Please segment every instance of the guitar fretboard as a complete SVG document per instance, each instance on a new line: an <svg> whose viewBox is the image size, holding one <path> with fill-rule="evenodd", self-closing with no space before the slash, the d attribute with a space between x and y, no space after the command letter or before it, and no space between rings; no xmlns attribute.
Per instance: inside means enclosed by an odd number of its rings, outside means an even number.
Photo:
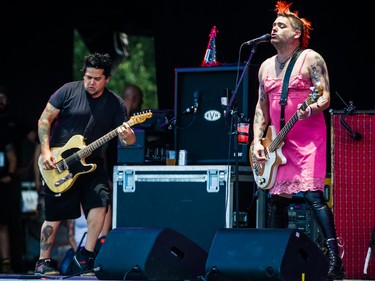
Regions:
<svg viewBox="0 0 375 281"><path fill-rule="evenodd" d="M272 142L269 146L269 150L270 152L274 152L280 145L283 141L285 137L290 130L298 120L298 114L296 111L293 116L291 118L280 131L279 133ZM299 109L304 110L306 109L308 105L306 101L299 107Z"/></svg>
<svg viewBox="0 0 375 281"><path fill-rule="evenodd" d="M85 147L78 151L76 153L80 159L83 159L90 155L92 152L110 140L117 136L117 129L121 127L123 125L120 125L120 126L111 131ZM148 118L152 118L152 113L153 112L149 111L148 112L132 116L129 121L126 122L130 127L143 122ZM74 157L74 153L73 155L70 157Z"/></svg>

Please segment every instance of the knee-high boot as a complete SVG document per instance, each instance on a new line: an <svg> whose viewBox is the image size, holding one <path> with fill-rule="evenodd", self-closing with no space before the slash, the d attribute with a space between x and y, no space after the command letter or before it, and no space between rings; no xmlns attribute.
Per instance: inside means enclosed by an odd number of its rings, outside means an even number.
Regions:
<svg viewBox="0 0 375 281"><path fill-rule="evenodd" d="M290 199L288 198L283 197L275 195L274 194L271 198L271 216L269 226L271 228L287 228L289 223L288 216L288 207L290 203Z"/></svg>
<svg viewBox="0 0 375 281"><path fill-rule="evenodd" d="M329 267L327 278L327 280L342 280L345 274L343 265L338 246L335 227L334 222L333 214L331 210L327 205L323 197L323 193L319 191L312 192L307 192L304 194L307 201L311 207L318 220L318 223L320 226L326 239L327 249L328 249Z"/></svg>

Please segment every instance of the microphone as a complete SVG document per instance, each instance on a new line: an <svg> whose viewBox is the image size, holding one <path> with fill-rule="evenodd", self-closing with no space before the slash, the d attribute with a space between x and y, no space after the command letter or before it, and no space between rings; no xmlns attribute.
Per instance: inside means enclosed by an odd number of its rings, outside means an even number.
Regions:
<svg viewBox="0 0 375 281"><path fill-rule="evenodd" d="M248 41L243 43L243 44L248 45L254 45L264 42L269 42L271 38L271 35L270 34L266 34L264 35L259 37Z"/></svg>
<svg viewBox="0 0 375 281"><path fill-rule="evenodd" d="M362 139L362 135L359 133L354 132L344 119L345 117L349 115L355 110L355 105L354 107L353 101L349 101L349 105L348 106L337 92L336 93L343 102L347 107L346 109L345 107L346 114L340 118L340 122L349 133L351 138L355 140L360 140Z"/></svg>
<svg viewBox="0 0 375 281"><path fill-rule="evenodd" d="M354 132L351 128L346 122L343 118L342 116L340 119L340 122L349 133L351 138L355 140L360 140L362 139L362 135L359 133Z"/></svg>
<svg viewBox="0 0 375 281"><path fill-rule="evenodd" d="M229 96L231 91L227 88L225 88L224 90L224 94L225 95L221 96L221 103L224 115L225 118L227 115L227 110L229 110L228 105Z"/></svg>
<svg viewBox="0 0 375 281"><path fill-rule="evenodd" d="M191 107L187 107L185 110L185 112L184 110L182 114L186 114L191 113L194 108L194 106L189 106Z"/></svg>
<svg viewBox="0 0 375 281"><path fill-rule="evenodd" d="M226 116L226 108L228 104L228 97L221 97L221 104L224 112L224 116Z"/></svg>
<svg viewBox="0 0 375 281"><path fill-rule="evenodd" d="M194 101L193 105L194 113L196 113L198 108L199 93L200 92L196 90L195 92L194 90Z"/></svg>

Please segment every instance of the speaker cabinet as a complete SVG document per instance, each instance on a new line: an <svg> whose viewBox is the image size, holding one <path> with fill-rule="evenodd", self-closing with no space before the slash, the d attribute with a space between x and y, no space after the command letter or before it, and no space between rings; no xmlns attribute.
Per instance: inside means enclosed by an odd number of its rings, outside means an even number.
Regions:
<svg viewBox="0 0 375 281"><path fill-rule="evenodd" d="M289 229L221 229L216 234L209 252L206 264L206 274L207 280L239 280L244 281L281 280L294 281L309 280L313 281L320 280L324 280L328 272L328 260L314 242L301 232Z"/></svg>
<svg viewBox="0 0 375 281"><path fill-rule="evenodd" d="M375 224L375 214L374 210L375 194L375 122L375 110L355 110L351 112L340 110L331 110L331 146L332 190L333 194L332 203L337 233L341 243L344 245L342 249L345 253L343 259L347 279L362 279L364 274L364 268L365 260L371 239L371 234ZM372 260L368 268L367 275L368 279L375 279L375 267Z"/></svg>
<svg viewBox="0 0 375 281"><path fill-rule="evenodd" d="M103 280L178 280L194 279L204 274L207 252L178 232L168 228L134 227L123 228L119 227L110 231L96 258L94 266L99 269L96 272L96 278Z"/></svg>
<svg viewBox="0 0 375 281"><path fill-rule="evenodd" d="M175 71L175 114L176 118L175 131L175 141L176 149L183 149L188 151L188 165L205 164L234 164L237 156L240 164L248 164L248 146L240 144L237 150L235 146L235 136L233 128L233 121L231 113L225 115L223 111L227 108L222 105L221 98L223 97L227 98L229 103L233 95L236 88L236 79L241 76L244 70L244 66L239 67L229 66L222 66L218 67L184 68L177 68ZM246 118L253 118L257 95L257 76L258 66L251 65L244 73L242 82L238 86L237 92L233 99L233 107L238 115L242 114ZM198 106L195 113L193 108L196 101Z"/></svg>

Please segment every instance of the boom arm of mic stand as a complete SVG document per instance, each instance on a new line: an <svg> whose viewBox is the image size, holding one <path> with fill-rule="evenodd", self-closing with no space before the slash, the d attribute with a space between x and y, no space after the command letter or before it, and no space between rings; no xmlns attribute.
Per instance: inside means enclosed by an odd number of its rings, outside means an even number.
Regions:
<svg viewBox="0 0 375 281"><path fill-rule="evenodd" d="M240 85L248 68L250 64L250 62L256 50L257 44L255 44L251 50L250 53L249 57L246 63L239 80L236 85L235 89L232 93L231 99L227 105L226 111L226 115L229 113L233 103L238 91Z"/></svg>

